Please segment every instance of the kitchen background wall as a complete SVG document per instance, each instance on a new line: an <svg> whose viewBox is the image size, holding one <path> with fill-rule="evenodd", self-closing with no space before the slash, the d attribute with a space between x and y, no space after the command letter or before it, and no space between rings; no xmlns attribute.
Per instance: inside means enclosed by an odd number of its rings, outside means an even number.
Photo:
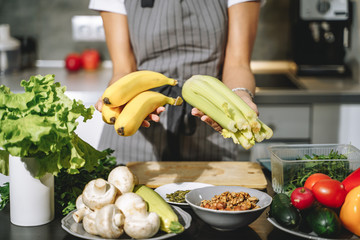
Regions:
<svg viewBox="0 0 360 240"><path fill-rule="evenodd" d="M10 24L12 36L30 36L36 38L38 46L37 58L41 60L62 60L67 53L75 51L79 52L86 48L96 48L101 52L103 59L108 60L109 58L105 42L78 42L73 40L71 18L76 15L98 15L98 13L88 9L89 0L0 0L0 24ZM290 0L267 0L267 3L262 7L257 38L254 48L253 56L253 60L286 60L291 59L290 46L289 4Z"/></svg>

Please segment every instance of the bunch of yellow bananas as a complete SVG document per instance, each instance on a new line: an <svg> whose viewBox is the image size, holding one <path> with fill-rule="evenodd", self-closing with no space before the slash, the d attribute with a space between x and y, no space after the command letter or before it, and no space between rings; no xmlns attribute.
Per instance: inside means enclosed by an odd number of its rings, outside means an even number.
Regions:
<svg viewBox="0 0 360 240"><path fill-rule="evenodd" d="M114 124L115 131L122 136L131 136L138 130L145 118L159 107L166 104L175 105L181 105L183 101L181 97L172 98L151 90L150 89L166 85L176 86L177 80L169 78L162 74L157 72L146 70L139 70L126 75L118 80L107 88L104 92L102 97L103 101L102 114L103 121L109 124Z"/></svg>

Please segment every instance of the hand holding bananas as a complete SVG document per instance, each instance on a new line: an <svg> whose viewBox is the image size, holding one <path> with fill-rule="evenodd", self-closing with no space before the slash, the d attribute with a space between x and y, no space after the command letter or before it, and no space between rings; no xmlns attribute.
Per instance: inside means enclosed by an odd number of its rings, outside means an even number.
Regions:
<svg viewBox="0 0 360 240"><path fill-rule="evenodd" d="M115 131L122 136L132 136L139 128L150 114L159 109L158 108L166 104L175 105L181 105L183 101L181 97L173 98L164 95L160 93L148 90L153 88L165 85L169 85L173 86L177 84L176 80L167 77L160 73L146 70L141 70L126 75L108 87L105 91L102 97L103 101L102 116L104 121L109 124L114 124Z"/></svg>
<svg viewBox="0 0 360 240"><path fill-rule="evenodd" d="M220 131L225 138L233 138L234 143L242 145L246 150L250 148L256 143L272 137L273 131L264 123L258 118L257 113L238 96L220 81L214 77L202 75L194 75L183 84L182 94L186 102L197 108L218 123L223 129Z"/></svg>

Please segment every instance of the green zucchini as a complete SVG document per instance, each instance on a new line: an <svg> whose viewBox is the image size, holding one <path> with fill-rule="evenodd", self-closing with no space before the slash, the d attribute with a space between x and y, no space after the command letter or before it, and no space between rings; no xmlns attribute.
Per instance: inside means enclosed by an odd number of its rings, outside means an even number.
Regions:
<svg viewBox="0 0 360 240"><path fill-rule="evenodd" d="M133 192L137 194L143 198L147 204L149 212L154 212L158 214L160 218L160 229L165 232L170 233L180 233L184 231L184 227L179 221L178 217L169 204L156 192L152 189L144 185L139 184L135 186Z"/></svg>
<svg viewBox="0 0 360 240"><path fill-rule="evenodd" d="M314 232L318 235L322 237L334 237L338 235L341 231L341 222L338 216L334 210L325 207L319 206L312 209L312 211L306 216L306 220L308 224Z"/></svg>
<svg viewBox="0 0 360 240"><path fill-rule="evenodd" d="M291 203L291 201L289 197L284 193L277 193L273 198L272 202L270 206L270 213L269 211L270 216L274 218L279 224L287 228L291 229L296 227L299 225L301 217L299 212Z"/></svg>

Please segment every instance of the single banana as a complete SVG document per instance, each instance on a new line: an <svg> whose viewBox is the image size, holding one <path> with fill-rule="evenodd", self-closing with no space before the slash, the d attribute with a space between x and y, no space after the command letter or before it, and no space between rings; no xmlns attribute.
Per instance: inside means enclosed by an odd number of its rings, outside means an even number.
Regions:
<svg viewBox="0 0 360 240"><path fill-rule="evenodd" d="M113 107L103 104L102 109L102 118L105 123L113 125L115 122L117 118L122 110L123 106L117 107Z"/></svg>
<svg viewBox="0 0 360 240"><path fill-rule="evenodd" d="M131 99L141 92L154 88L159 87L165 85L171 85L173 86L177 84L177 80L169 78L162 74L157 72L146 70L139 70L126 75L118 80L107 88L104 92L102 98L104 103L113 107L118 106L125 104Z"/></svg>
<svg viewBox="0 0 360 240"><path fill-rule="evenodd" d="M181 105L183 101L181 97L173 98L169 97L157 92L151 91L146 91L137 95L127 103L124 107L122 111L116 120L114 126L115 130L119 135L124 136L130 136L134 134L138 130L145 118L159 107L166 104L175 105Z"/></svg>

